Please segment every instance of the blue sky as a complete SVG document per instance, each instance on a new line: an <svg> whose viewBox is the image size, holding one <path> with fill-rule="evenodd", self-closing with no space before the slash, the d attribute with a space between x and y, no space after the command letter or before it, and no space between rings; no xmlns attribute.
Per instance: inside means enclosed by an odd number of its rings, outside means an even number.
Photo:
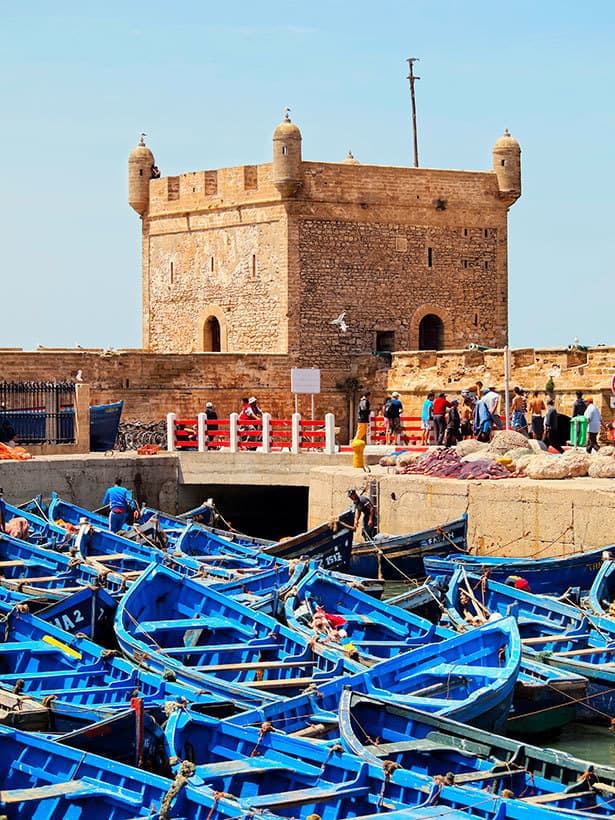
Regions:
<svg viewBox="0 0 615 820"><path fill-rule="evenodd" d="M270 161L272 131L288 105L302 133L305 160L340 161L350 147L361 163L412 165L406 57L417 56L420 157L422 167L490 169L492 144L507 126L522 146L523 196L511 210L509 226L510 343L514 346L566 346L577 335L583 344L615 343L611 318L615 280L613 214L614 167L615 5L611 2L495 2L442 0L395 2L233 2L135 3L33 2L18 4L1 1L0 45L2 288L10 304L0 324L0 346L141 346L140 267L140 223L126 199L126 159L143 129L163 174Z"/></svg>

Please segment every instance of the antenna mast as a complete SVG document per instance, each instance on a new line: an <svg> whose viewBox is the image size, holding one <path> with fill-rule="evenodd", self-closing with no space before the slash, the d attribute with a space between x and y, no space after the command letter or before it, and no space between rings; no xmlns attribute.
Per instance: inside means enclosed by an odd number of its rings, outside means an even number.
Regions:
<svg viewBox="0 0 615 820"><path fill-rule="evenodd" d="M417 124L416 115L415 85L415 81L421 78L413 74L413 65L419 58L411 58L407 58L409 69L409 74L407 78L409 80L411 97L412 113L413 135L414 159L414 167L419 167L418 152Z"/></svg>

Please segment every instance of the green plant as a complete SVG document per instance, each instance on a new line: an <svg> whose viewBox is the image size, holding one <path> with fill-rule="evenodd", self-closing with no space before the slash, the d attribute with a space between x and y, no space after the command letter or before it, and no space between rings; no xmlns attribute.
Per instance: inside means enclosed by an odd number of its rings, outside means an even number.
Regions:
<svg viewBox="0 0 615 820"><path fill-rule="evenodd" d="M548 394L552 394L554 390L554 382L551 376L549 378L546 383L545 388L545 392Z"/></svg>

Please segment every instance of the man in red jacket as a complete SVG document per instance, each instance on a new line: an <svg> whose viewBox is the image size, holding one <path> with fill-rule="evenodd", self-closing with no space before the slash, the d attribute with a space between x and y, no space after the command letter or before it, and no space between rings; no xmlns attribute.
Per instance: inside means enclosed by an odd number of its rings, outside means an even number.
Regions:
<svg viewBox="0 0 615 820"><path fill-rule="evenodd" d="M446 411L451 406L444 393L440 393L434 402L433 409L434 433L437 446L438 445L442 445L446 426Z"/></svg>

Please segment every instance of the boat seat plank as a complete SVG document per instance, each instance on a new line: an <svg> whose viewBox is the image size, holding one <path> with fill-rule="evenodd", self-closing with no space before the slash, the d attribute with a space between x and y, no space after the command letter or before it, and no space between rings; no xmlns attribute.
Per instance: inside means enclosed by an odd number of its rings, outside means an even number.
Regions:
<svg viewBox="0 0 615 820"><path fill-rule="evenodd" d="M215 672L270 669L287 669L299 667L314 666L316 661L306 661L282 661L276 662L272 661L250 662L231 664L223 664L209 665L205 668L210 672Z"/></svg>
<svg viewBox="0 0 615 820"><path fill-rule="evenodd" d="M572 797L576 798L580 796L584 797L589 796L595 796L594 792L590 790L579 792L573 792L573 793L564 791L551 793L542 794L525 798L520 798L523 802L535 805L540 805L561 800L569 799Z"/></svg>
<svg viewBox="0 0 615 820"><path fill-rule="evenodd" d="M198 765L196 773L204 780L211 777L224 776L228 776L240 774L248 774L256 770L270 771L274 772L295 771L295 767L292 768L288 765L276 764L269 760L261 758L242 758L237 760L220 761L215 763Z"/></svg>
<svg viewBox="0 0 615 820"><path fill-rule="evenodd" d="M600 647L590 647L583 649L552 653L557 657L561 658L578 656L582 656L601 653L615 653L615 647L598 646Z"/></svg>
<svg viewBox="0 0 615 820"><path fill-rule="evenodd" d="M252 688L272 689L277 688L283 688L291 686L306 686L316 682L314 677L290 677L288 678L276 679L257 681L246 681L246 685ZM318 683L323 683L327 678L322 679L318 678ZM208 667L202 667L203 671Z"/></svg>
<svg viewBox="0 0 615 820"><path fill-rule="evenodd" d="M602 791L606 792L610 794L615 794L615 788L613 785L602 782L597 782L593 784L594 790Z"/></svg>
<svg viewBox="0 0 615 820"><path fill-rule="evenodd" d="M147 621L141 622L139 631L144 631L148 633L155 632L159 630L179 630L183 631L190 630L207 629L211 630L222 629L233 629L239 631L252 633L252 629L247 629L237 622L228 618L213 616L202 618L190 618L166 619Z"/></svg>
<svg viewBox="0 0 615 820"><path fill-rule="evenodd" d="M313 802L319 802L341 797L357 797L369 794L370 790L369 786L350 786L344 789L343 784L338 784L337 787L327 788L316 787L290 791L272 795L258 795L250 798L250 808L286 807L298 806Z"/></svg>
<svg viewBox="0 0 615 820"><path fill-rule="evenodd" d="M375 745L366 746L364 750L379 757L395 753L410 751L416 751L420 753L428 753L436 751L449 751L453 749L457 751L452 742L448 743L437 742L426 739L414 739L416 740L399 741Z"/></svg>
<svg viewBox="0 0 615 820"><path fill-rule="evenodd" d="M528 645L529 646L546 643L567 642L571 640L584 640L589 638L589 634L585 633L578 635L572 636L566 633L556 633L549 635L532 637L530 638L523 638L521 642L524 646Z"/></svg>
<svg viewBox="0 0 615 820"><path fill-rule="evenodd" d="M26 576L21 579L14 578L8 579L4 579L5 583L10 583L13 585L27 585L35 583L48 583L54 581L61 581L62 579L58 577L58 575L32 577Z"/></svg>
<svg viewBox="0 0 615 820"><path fill-rule="evenodd" d="M67 797L80 797L92 796L100 791L93 786L80 780L73 780L62 783L57 783L33 787L0 791L0 803L5 805L56 798Z"/></svg>
<svg viewBox="0 0 615 820"><path fill-rule="evenodd" d="M478 771L463 773L455 776L455 785L460 785L487 780L509 777L515 773L515 770L506 768L500 769L497 770L489 769Z"/></svg>
<svg viewBox="0 0 615 820"><path fill-rule="evenodd" d="M6 568L13 567L30 565L34 565L35 563L34 561L14 560L2 560L0 563L0 568Z"/></svg>
<svg viewBox="0 0 615 820"><path fill-rule="evenodd" d="M240 644L218 644L207 646L188 646L184 645L175 647L165 647L162 652L168 655L179 655L188 653L211 654L219 653L224 654L232 652L239 653L253 650L264 651L279 650L279 644L265 644L261 645L257 644L253 645L249 642Z"/></svg>
<svg viewBox="0 0 615 820"><path fill-rule="evenodd" d="M102 562L119 560L130 559L134 560L138 560L138 556L125 553L103 553L87 556L99 562Z"/></svg>

